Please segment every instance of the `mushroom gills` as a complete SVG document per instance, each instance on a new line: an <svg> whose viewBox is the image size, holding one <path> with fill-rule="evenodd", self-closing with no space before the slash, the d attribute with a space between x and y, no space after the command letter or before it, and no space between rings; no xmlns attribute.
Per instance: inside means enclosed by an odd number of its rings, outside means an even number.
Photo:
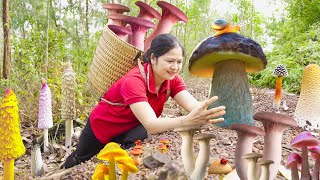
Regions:
<svg viewBox="0 0 320 180"><path fill-rule="evenodd" d="M222 105L226 106L226 113L224 116L224 121L215 125L222 127L226 127L232 124L241 124L254 125L253 118L253 110L251 94L250 95L248 80L247 75L245 69L245 63L241 61L232 59L216 63L214 69L214 75L212 79L210 97L214 96L218 96L220 98L215 102L209 106L209 109L215 107Z"/></svg>

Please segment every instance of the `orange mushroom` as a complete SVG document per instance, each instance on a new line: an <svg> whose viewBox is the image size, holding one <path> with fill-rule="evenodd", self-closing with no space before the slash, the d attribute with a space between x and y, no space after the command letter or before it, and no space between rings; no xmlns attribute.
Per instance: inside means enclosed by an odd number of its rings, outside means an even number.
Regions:
<svg viewBox="0 0 320 180"><path fill-rule="evenodd" d="M222 180L225 173L226 174L227 174L232 171L232 167L228 164L228 160L227 160L224 158L220 159L222 160L216 160L212 162L208 170L208 174L217 174L219 175L219 179Z"/></svg>
<svg viewBox="0 0 320 180"><path fill-rule="evenodd" d="M141 161L140 163L140 157L139 159L140 154L144 153L142 152L145 152L140 149L134 149L130 151L130 154L134 156L134 158L133 159L136 166L140 165Z"/></svg>
<svg viewBox="0 0 320 180"><path fill-rule="evenodd" d="M161 152L161 153L165 154L167 149L167 146L163 144L160 144L158 148Z"/></svg>

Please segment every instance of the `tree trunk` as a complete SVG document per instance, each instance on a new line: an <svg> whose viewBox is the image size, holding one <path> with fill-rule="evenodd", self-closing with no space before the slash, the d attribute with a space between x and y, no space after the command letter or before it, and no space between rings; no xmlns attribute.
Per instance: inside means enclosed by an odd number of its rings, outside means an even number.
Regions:
<svg viewBox="0 0 320 180"><path fill-rule="evenodd" d="M3 0L3 22L4 40L4 46L3 63L3 78L5 79L9 79L10 69L10 33L9 20L10 22L9 15L9 4L8 0Z"/></svg>

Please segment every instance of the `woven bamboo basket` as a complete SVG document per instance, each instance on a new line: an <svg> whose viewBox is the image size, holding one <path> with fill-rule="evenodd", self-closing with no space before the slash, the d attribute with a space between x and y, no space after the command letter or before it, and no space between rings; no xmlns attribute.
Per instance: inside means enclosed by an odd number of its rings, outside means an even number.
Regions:
<svg viewBox="0 0 320 180"><path fill-rule="evenodd" d="M112 84L119 79L135 66L137 65L136 59L141 55L141 51L135 47L126 42L121 39L114 33L106 25L103 30L102 36L101 36L97 46L96 50L88 75L88 83L89 87L92 91L98 98L102 97Z"/></svg>

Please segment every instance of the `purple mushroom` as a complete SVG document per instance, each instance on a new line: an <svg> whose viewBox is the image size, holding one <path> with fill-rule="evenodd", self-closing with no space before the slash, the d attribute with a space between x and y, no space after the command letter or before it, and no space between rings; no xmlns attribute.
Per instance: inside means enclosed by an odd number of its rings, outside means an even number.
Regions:
<svg viewBox="0 0 320 180"><path fill-rule="evenodd" d="M139 15L137 17L145 19L150 21L154 18L158 19L159 21L161 18L161 16L159 12L152 7L145 3L141 1L138 1L135 3L138 7L139 5L140 10Z"/></svg>
<svg viewBox="0 0 320 180"><path fill-rule="evenodd" d="M301 180L310 180L311 176L310 175L308 159L308 146L314 146L319 145L319 141L314 137L312 135L310 132L305 131L300 133L292 140L291 145L292 147L303 150L302 151L302 159Z"/></svg>
<svg viewBox="0 0 320 180"><path fill-rule="evenodd" d="M315 160L315 164L313 168L312 175L311 174L313 180L319 180L319 175L320 159L320 145L318 145L316 146L308 147L308 149L311 153L311 155Z"/></svg>
<svg viewBox="0 0 320 180"><path fill-rule="evenodd" d="M291 176L293 180L297 180L299 179L298 168L298 164L301 164L301 156L299 154L295 153L291 153L288 158L286 165L285 165L286 167L291 169Z"/></svg>

